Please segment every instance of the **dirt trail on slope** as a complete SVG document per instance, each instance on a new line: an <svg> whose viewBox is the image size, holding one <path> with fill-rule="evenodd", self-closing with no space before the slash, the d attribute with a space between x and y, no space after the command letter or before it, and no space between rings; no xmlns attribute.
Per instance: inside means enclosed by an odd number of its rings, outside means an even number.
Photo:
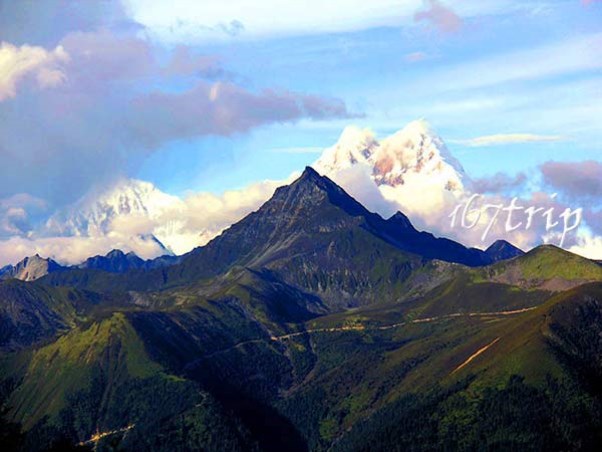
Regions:
<svg viewBox="0 0 602 452"><path fill-rule="evenodd" d="M355 331L384 331L401 327L406 325L413 324L429 323L449 319L465 317L484 317L507 316L519 314L527 312L537 308L531 307L515 310L491 312L480 312L456 313L433 317L417 319L388 325L368 327L363 325L322 328L309 329L298 332L270 336L270 340L274 342L278 342L308 334L325 333L331 333ZM240 342L229 347L209 353L203 356L186 366L187 368L201 360L213 357L217 355L225 353L248 344L265 342L265 338L260 338Z"/></svg>
<svg viewBox="0 0 602 452"><path fill-rule="evenodd" d="M410 321L397 323L383 326L367 327L363 325L337 327L314 329L310 329L300 332L291 333L277 336L271 336L271 340L276 341L306 334L329 332L362 331L379 331L393 329L409 324L413 324L428 323L448 319L462 317L481 317L504 316L514 315L527 312L537 307L531 307L515 310L491 312L456 313L433 317L417 319Z"/></svg>
<svg viewBox="0 0 602 452"><path fill-rule="evenodd" d="M450 373L453 374L457 372L466 366L480 355L486 351L501 339L499 337L497 338L487 345L478 350L459 366L453 371Z"/></svg>

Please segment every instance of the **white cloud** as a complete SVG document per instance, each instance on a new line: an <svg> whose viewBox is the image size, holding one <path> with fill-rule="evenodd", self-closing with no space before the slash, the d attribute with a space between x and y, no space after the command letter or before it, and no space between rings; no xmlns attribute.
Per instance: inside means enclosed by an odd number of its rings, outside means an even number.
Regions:
<svg viewBox="0 0 602 452"><path fill-rule="evenodd" d="M444 189L440 182L435 177L423 174L408 174L403 184L395 186L385 184L377 187L372 180L370 170L362 171L362 164L328 175L370 210L377 212L386 218L398 210L407 215L417 229L430 232L438 236L450 238L468 246L484 249L497 239L504 239L523 249L528 250L542 243L559 243L562 226L559 215L567 207L545 193L539 192L518 199L517 206L541 208L540 213L535 217L531 227L526 230L526 214L523 210L514 214L511 224L522 223L521 227L511 231L506 230L507 214L502 210L490 227L495 209L482 209L488 204L506 207L510 204L511 197L498 194L482 195L472 206L481 212L478 218L473 214L469 215L466 222L478 221L473 228L466 228L461 225L462 209L458 212L454 226L450 216L457 206L464 206L473 194L468 186L452 191ZM549 234L546 230L546 222L541 212L554 207L554 220L560 222ZM576 241L576 233L567 235L566 246ZM483 234L488 227L490 232Z"/></svg>
<svg viewBox="0 0 602 452"><path fill-rule="evenodd" d="M536 142L555 142L564 140L564 137L556 135L540 135L528 133L511 133L509 134L496 134L477 137L469 139L457 140L449 140L453 143L461 144L472 147L484 147L500 145L525 143Z"/></svg>
<svg viewBox="0 0 602 452"><path fill-rule="evenodd" d="M223 136L241 135L261 126L295 122L303 118L311 118L316 121L352 116L342 99L321 97L310 93L267 87L249 89L252 83L233 80L211 56L180 48L162 50L141 38L102 30L88 33L74 32L63 38L60 46L51 52L38 47L3 45L0 67L0 100L19 91L24 92L10 101L0 102L0 196L17 192L26 192L43 197L56 207L61 207L81 196L94 184L105 184L125 174L135 174L147 157L167 143L218 135ZM58 88L32 91L26 88L60 82L64 69L68 81ZM182 84L180 76L191 79ZM64 61L68 53L69 63ZM222 77L221 83L213 83Z"/></svg>
<svg viewBox="0 0 602 452"><path fill-rule="evenodd" d="M482 183L477 184L468 177L446 148L441 139L432 134L428 140L423 137L433 133L431 128L413 130L409 125L403 130L380 143L390 143L379 147L391 151L384 154L378 150L371 150L367 159L356 158L348 151L355 148L353 140L339 140L339 144L324 152L325 157L337 149L337 155L329 155L336 165L324 165L324 157L318 160L316 167L330 177L370 210L376 211L386 218L398 209L407 215L416 227L470 246L484 248L497 239L504 239L524 249L529 249L547 240L559 244L563 225L559 215L567 208L574 207L566 205L544 192L523 193L515 205L523 207L508 220L508 210L500 210L494 222L490 225L496 210L486 205L500 205L500 209L510 206L512 197L504 194L504 187L517 187L525 182L527 176L519 175L515 178L497 176L492 178L487 195L480 195L474 207L481 211L475 226L471 228L460 226L461 213L457 214L454 226L451 215L458 206L463 207ZM554 221L558 221L557 226L548 232L543 212L553 208ZM382 181L378 174L387 166L398 167L395 177ZM530 207L540 209L528 229L525 209ZM570 246L575 243L576 235L573 231L566 238L565 245ZM506 227L509 222L513 226L522 223L518 228L510 230ZM418 131L420 139L411 139ZM366 149L365 144L356 149Z"/></svg>
<svg viewBox="0 0 602 452"><path fill-rule="evenodd" d="M577 244L572 247L568 250L574 253L579 254L585 257L592 259L602 260L602 237L593 235L590 231L580 234L577 238Z"/></svg>
<svg viewBox="0 0 602 452"><path fill-rule="evenodd" d="M92 193L71 208L71 220L59 217L49 223L48 236L30 234L0 242L0 265L22 259L25 255L37 253L68 263L77 263L94 254L104 254L114 247L134 252L147 259L165 252L149 237L154 236L178 255L204 244L260 206L271 197L277 187L292 182L300 173L293 173L286 180L257 182L239 190L231 190L221 194L205 193L191 193L182 198L165 194L148 182L129 181L106 193ZM484 248L498 238L503 238L526 250L546 240L556 241L557 236L547 233L542 215L529 230L523 228L506 232L504 214L493 226L485 241L481 238L490 215L483 214L474 229L452 226L450 215L458 205L465 203L472 194L472 186L459 165L448 165L454 160L438 137L422 138L431 130L419 121L382 142L384 152L375 151L376 161L383 157L407 164L395 178L375 178L375 168L380 175L385 169L371 161L350 159L356 163L346 166L336 159L339 165L326 173L367 208L387 217L399 210L407 214L418 228L457 240L466 245ZM525 207L555 208L556 219L567 206L543 192L535 192L519 200L518 204ZM566 245L582 255L599 243L600 239L593 237L588 240L581 231L567 238ZM13 199L4 202L7 215L15 224L27 218ZM481 198L480 206L488 203L509 206L509 198L495 192ZM348 155L348 147L354 145L354 140L341 139L339 143L344 148L333 147L339 158ZM363 143L366 134L372 140L376 139L367 131L357 134L356 139ZM417 155L413 143L419 143L421 150ZM418 158L418 155L433 157L432 161ZM424 151L423 145L432 146ZM342 138L350 136L348 130Z"/></svg>
<svg viewBox="0 0 602 452"><path fill-rule="evenodd" d="M374 0L370 2L359 0L310 0L291 2L283 2L279 0L232 0L220 2L213 1L173 0L169 2L142 0L128 0L133 19L147 27L147 32L161 40L181 42L181 41L238 39L353 31L382 26L398 26L414 24L414 14L423 7L423 0ZM444 2L461 17L472 17L478 15L495 13L512 7L511 2L503 0L485 0L478 2L452 1ZM232 29L232 24L242 24L234 35L227 32Z"/></svg>
<svg viewBox="0 0 602 452"><path fill-rule="evenodd" d="M190 194L182 200L184 207L183 212L168 211L156 220L153 232L165 245L170 247L177 254L181 254L189 251L193 248L205 244L228 227L259 207L272 196L277 187L288 184L298 177L300 173L295 172L285 180L281 181L267 180L258 182L238 190L230 190L218 195L205 192Z"/></svg>
<svg viewBox="0 0 602 452"><path fill-rule="evenodd" d="M67 264L76 264L93 255L105 254L112 249L131 251L146 259L165 254L165 250L152 240L153 236L176 254L182 254L205 244L228 227L259 207L272 196L276 188L292 182L301 173L295 172L283 181L266 180L251 184L243 189L227 191L221 194L203 192L190 194L183 198L165 194L148 182L136 181L122 181L104 193L92 192L63 212L56 214L47 222L46 229L27 236L16 236L0 241L0 266L10 263L15 263L27 256L37 253ZM27 221L26 212L13 207L13 203L7 203L8 209L4 216L6 225L0 222L0 228L15 229L18 221Z"/></svg>
<svg viewBox="0 0 602 452"><path fill-rule="evenodd" d="M69 61L69 54L59 45L53 50L49 51L41 47L25 45L19 47L3 41L0 45L0 101L14 97L17 92L17 87L26 77L33 77L40 88L49 88L62 83L66 77L61 65Z"/></svg>
<svg viewBox="0 0 602 452"><path fill-rule="evenodd" d="M0 198L0 237L21 236L27 235L32 229L31 217L46 211L48 206L43 200L24 193L19 193L6 198Z"/></svg>
<svg viewBox="0 0 602 452"><path fill-rule="evenodd" d="M76 236L66 237L46 237L40 238L12 237L7 240L0 241L0 266L8 264L14 264L27 256L38 254L44 257L49 257L63 264L72 265L82 263L87 257L105 254L112 249L120 249L126 252L133 251L142 258L151 258L163 254L159 245L154 241L141 238L111 235L106 237L80 237Z"/></svg>

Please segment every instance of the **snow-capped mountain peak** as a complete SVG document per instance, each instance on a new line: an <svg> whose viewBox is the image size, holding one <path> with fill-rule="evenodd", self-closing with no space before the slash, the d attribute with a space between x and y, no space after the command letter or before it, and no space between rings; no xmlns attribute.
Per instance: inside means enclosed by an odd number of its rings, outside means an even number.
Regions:
<svg viewBox="0 0 602 452"><path fill-rule="evenodd" d="M394 187L406 183L408 178L418 175L427 176L431 179L440 183L444 189L452 191L461 190L464 171L460 164L451 154L442 140L425 120L417 120L411 122L396 133L381 141L379 148L373 155L374 179L377 185L388 185Z"/></svg>
<svg viewBox="0 0 602 452"><path fill-rule="evenodd" d="M110 232L114 222L117 218L130 217L139 217L154 220L159 218L166 210L177 209L183 202L177 197L166 194L149 182L132 179L123 179L104 191L90 193L68 209L55 215L48 220L47 227L50 231L63 235L88 236L103 236Z"/></svg>
<svg viewBox="0 0 602 452"><path fill-rule="evenodd" d="M65 268L63 267L53 260L40 257L38 254L32 256L26 257L15 265L9 265L0 269L0 279L8 279L13 278L25 281L34 281L50 273L62 270Z"/></svg>
<svg viewBox="0 0 602 452"><path fill-rule="evenodd" d="M143 259L149 259L170 251L180 254L205 243L234 221L240 218L271 196L276 185L270 182L263 183L250 191L225 193L221 198L210 194L199 194L182 199L163 192L151 183L132 179L124 179L106 189L92 192L68 208L52 216L39 235L43 237L76 237L82 240L69 242L76 251L87 257L94 254L106 254L112 247L132 251ZM327 149L313 166L318 172L331 178L359 201L388 217L398 209L416 218L434 210L441 211L441 206L462 189L463 170L425 120L412 122L391 136L379 141L371 130L352 126L345 128L336 143ZM62 253L50 248L45 254L57 258Z"/></svg>
<svg viewBox="0 0 602 452"><path fill-rule="evenodd" d="M122 247L127 251L133 251L145 259L165 254L171 254L172 250L168 242L173 230L178 228L180 224L174 225L185 208L183 201L177 197L164 193L151 183L134 179L123 179L102 190L92 191L72 205L56 213L47 221L43 234L47 236L79 237L98 239L96 243L104 244L97 252L105 252L110 251L103 246Z"/></svg>
<svg viewBox="0 0 602 452"><path fill-rule="evenodd" d="M375 150L378 146L378 142L375 137L373 132L368 129L361 129L355 126L348 126L343 131L335 145L324 150L322 155L314 165L317 170L321 173L326 174L343 169L345 169L357 164L367 163Z"/></svg>
<svg viewBox="0 0 602 452"><path fill-rule="evenodd" d="M346 127L336 145L326 149L314 165L319 172L337 180L337 174L359 164L365 164L372 168L372 180L379 186L397 187L408 183L410 179L423 178L445 190L452 191L461 190L463 186L464 170L460 164L451 154L442 140L425 120L421 119L411 122L391 136L378 141L372 132L354 127Z"/></svg>

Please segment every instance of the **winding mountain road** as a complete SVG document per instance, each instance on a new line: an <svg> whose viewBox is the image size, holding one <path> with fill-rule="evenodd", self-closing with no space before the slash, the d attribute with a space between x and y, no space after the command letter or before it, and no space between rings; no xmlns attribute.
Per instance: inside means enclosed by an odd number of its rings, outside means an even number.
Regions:
<svg viewBox="0 0 602 452"><path fill-rule="evenodd" d="M533 307L511 310L487 312L454 313L445 315L411 320L387 325L379 326L352 325L336 327L307 329L303 331L278 335L273 335L269 338L274 342L279 342L308 334L345 332L354 331L383 331L398 328L410 324L418 324L435 322L443 320L466 317L497 317L510 316L528 312L538 307ZM259 338L240 342L234 345L224 349L215 351L205 355L195 362L228 352L235 349L249 344L265 342L265 338Z"/></svg>

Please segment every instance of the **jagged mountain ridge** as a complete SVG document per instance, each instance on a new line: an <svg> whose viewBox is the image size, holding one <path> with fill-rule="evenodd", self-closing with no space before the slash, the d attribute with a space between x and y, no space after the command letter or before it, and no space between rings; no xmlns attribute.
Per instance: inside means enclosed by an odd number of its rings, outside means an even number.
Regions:
<svg viewBox="0 0 602 452"><path fill-rule="evenodd" d="M469 249L448 239L438 239L431 234L415 230L408 219L399 212L387 221L375 213L369 211L330 179L317 173L313 168L307 167L299 179L289 185L278 188L272 198L260 208L226 230L219 236L203 247L197 248L182 259L182 266L196 266L200 276L209 277L226 270L233 265L260 267L291 255L314 253L316 244L312 241L333 234L328 240L329 245L336 242L338 234L347 234L357 229L369 233L372 239L378 239L399 250L430 259L438 259L470 265L484 265L491 262L485 253L476 249Z"/></svg>
<svg viewBox="0 0 602 452"><path fill-rule="evenodd" d="M102 237L110 243L110 247L133 251L144 258L148 258L173 251L180 254L190 250L193 245L211 238L221 227L202 231L203 240L191 240L196 231L190 231L183 216L189 215L184 199L165 193L151 183L133 179L125 179L117 181L105 189L92 191L72 205L53 215L39 233L42 236L52 235L84 237ZM391 136L383 139L377 139L372 132L349 126L343 131L339 140L335 145L325 150L314 166L319 173L326 175L340 184L336 176L342 170L363 165L367 167L376 185L386 190L428 181L433 183L430 189L453 191L461 189L467 178L460 164L451 154L442 140L424 120L412 122ZM132 236L128 224L140 224L143 229ZM387 197L397 199L404 195L390 192ZM380 209L380 205L366 205L372 209ZM382 210L382 214L389 215L395 210L388 211Z"/></svg>
<svg viewBox="0 0 602 452"><path fill-rule="evenodd" d="M59 264L55 261L49 258L42 258L37 254L33 256L26 257L15 265L10 265L3 267L0 271L0 279L7 279L12 278L24 281L34 281L50 273L66 270L64 269L68 268Z"/></svg>
<svg viewBox="0 0 602 452"><path fill-rule="evenodd" d="M26 257L21 261L14 265L8 265L0 269L0 279L15 279L25 281L35 281L49 274L57 272L66 271L70 269L78 269L101 270L112 273L122 273L134 270L147 270L165 267L176 264L181 261L181 256L176 256L169 254L163 255L153 259L143 260L133 252L124 253L123 251L115 249L103 256L101 255L90 257L80 264L72 266L64 266L49 258L42 258L38 254Z"/></svg>
<svg viewBox="0 0 602 452"><path fill-rule="evenodd" d="M154 259L144 260L139 257L133 252L124 253L123 251L115 249L111 251L104 256L99 255L91 257L75 267L82 269L92 269L101 270L113 273L121 273L133 270L150 269L159 268L176 264L182 259L178 256L168 255L161 256Z"/></svg>
<svg viewBox="0 0 602 452"><path fill-rule="evenodd" d="M13 418L23 423L30 437L43 443L56 431L42 428L45 422L63 427L79 442L98 431L114 431L135 423L132 432L111 439L129 451L144 446L169 448L179 439L155 425L174 427L181 421L177 413L187 413L186 433L199 422L203 431L213 432L199 412L194 415L189 411L199 404L198 385L233 418L249 429L250 438L262 438L291 424L300 432L275 448L262 447L258 450L296 450L293 444L307 444L298 450L320 450L366 431L354 431L374 415L388 415L393 421L406 410L391 403L402 395L417 397L443 387L441 410L447 415L451 406L465 416L474 416L469 403L458 405L456 394L493 402L490 390L507 387L507 369L529 379L524 384L549 384L551 372L579 385L562 356L575 360L574 372L601 372L594 358L599 352L599 342L579 340L582 333L593 339L599 335L601 283L583 286L551 297L549 292L487 282L475 283L461 276L408 303L394 303L390 297L374 305L335 314L305 311L305 303L315 303L267 273L244 270L242 279L230 273L228 286L204 297L195 285L172 292L154 294L169 305L132 307L103 301L104 312L85 311L85 321L65 332L65 323L55 326L62 335L52 342L39 344L26 357L27 371L10 397ZM570 253L543 246L532 255L509 261L514 265L531 267L570 257ZM525 404L537 404L538 409L547 409L527 385L527 396L509 407L508 419L525 414ZM444 417L426 398L416 414ZM553 407L570 408L572 392L560 391ZM249 411L270 421L262 427L248 418ZM571 386L581 399L588 395L585 387ZM572 427L584 422L567 415L562 417ZM21 290L45 286L18 282ZM586 419L595 419L594 413L580 405ZM20 367L13 363L8 376L18 375ZM102 407L98 410L79 410L80 405ZM575 262L589 272L586 258ZM429 441L448 436L438 430ZM325 424L337 435L323 435ZM527 424L512 422L511 427L519 430ZM477 358L470 358L480 350L487 350ZM390 406L397 407L393 414L385 411ZM209 442L206 435L193 440ZM353 402L353 417L347 416ZM53 338L51 329L44 338ZM395 441L384 434L381 439Z"/></svg>
<svg viewBox="0 0 602 452"><path fill-rule="evenodd" d="M178 264L164 268L117 275L110 278L79 269L48 276L44 282L56 285L70 284L99 291L108 286L117 290L146 291L189 284L212 279L238 268L246 267L258 271L269 270L283 282L322 298L334 309L372 302L394 286L394 296L401 298L406 290L403 285L414 271L433 259L480 267L493 261L481 250L467 248L457 242L415 230L408 218L399 212L387 220L369 211L331 180L308 167L299 179L289 185L278 188L271 199L257 210L233 225L207 244L183 256ZM386 257L388 266L375 265ZM339 295L342 291L346 294L343 299Z"/></svg>
<svg viewBox="0 0 602 452"><path fill-rule="evenodd" d="M22 423L29 439L42 450L63 432L78 443L99 432L128 431L100 441L99 448L111 444L130 451L143 447L155 450L193 449L223 442L226 419L243 425L247 433L238 450L249 450L250 437L260 444L259 450L324 450L381 432L378 426L360 430L375 414L405 425L398 415L421 419L435 416L439 426L460 415L474 426L474 403L495 419L484 433L507 446L507 431L522 433L531 423L513 421L519 414L523 420L528 404L547 411L547 400L535 389L548 383L543 395L554 394L552 423L544 424L546 437L558 430L580 440L579 425L598 427L596 410L582 404L591 397L579 378L600 377L595 357L600 355L599 333L602 269L591 261L548 246L491 266L471 268L424 256L426 252L472 259L474 250L416 230L401 211L387 219L370 212L333 182L308 167L298 181L279 189L266 204L203 247L185 256L180 263L166 268L118 273L77 268L53 273L34 282L6 281L0 283L1 323L10 327L4 345L22 351L2 357L3 374L17 382L8 399L10 419ZM509 371L529 379L516 405L496 393L508 385ZM435 280L425 292L399 302L407 293L406 281L412 277ZM559 278L572 282L572 291L552 294L540 282ZM438 438L457 441L457 433L434 429L424 450L438 450ZM227 417L209 417L201 399L212 401ZM571 383L570 391L555 391L549 375ZM95 281L94 292L64 287ZM472 448L482 440L482 429L466 439ZM567 450L565 438L555 439L551 450ZM508 410L500 422L498 411L491 413L491 403ZM517 434L521 451L532 437ZM423 256L401 248L420 247ZM572 416L575 401L583 417ZM501 243L492 250L508 250L508 244ZM273 441L274 431L287 432ZM121 283L135 280L136 289ZM109 257L121 258L124 253L112 252ZM438 279L440 269L450 272ZM44 334L31 334L31 326Z"/></svg>
<svg viewBox="0 0 602 452"><path fill-rule="evenodd" d="M436 259L471 266L481 266L518 255L522 252L505 241L499 241L486 251L466 247L449 239L437 238L430 233L417 231L407 217L399 211L387 220L369 211L328 178L307 167L301 177L290 185L277 189L273 197L259 209L231 227L207 245L180 257L165 256L146 261L133 254L115 250L104 256L94 256L76 267L83 270L92 269L118 273L134 270L150 270L182 263L182 268L172 269L171 273L183 273L190 277L202 278L215 276L235 265L260 268L285 256L298 246L302 249L312 248L313 243L303 243L304 236L322 236L328 232L345 231L360 228L397 249L428 259ZM65 268L58 266L54 271Z"/></svg>

